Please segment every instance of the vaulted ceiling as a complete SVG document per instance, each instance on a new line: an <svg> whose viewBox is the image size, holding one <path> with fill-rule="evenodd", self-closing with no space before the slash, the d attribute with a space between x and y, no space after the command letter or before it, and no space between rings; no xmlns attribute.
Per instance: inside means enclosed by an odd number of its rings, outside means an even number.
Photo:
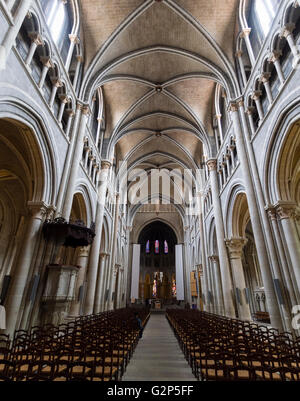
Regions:
<svg viewBox="0 0 300 401"><path fill-rule="evenodd" d="M82 98L88 101L99 86L101 87L105 106L106 140L108 144L108 152L114 152L116 161L127 159L129 165L142 166L160 166L195 168L200 166L204 146L206 155L210 152L214 139L212 125L214 110L216 84L221 84L230 96L237 95L238 87L234 72L234 48L239 0L125 0L81 0L85 49L85 76L82 94Z"/></svg>

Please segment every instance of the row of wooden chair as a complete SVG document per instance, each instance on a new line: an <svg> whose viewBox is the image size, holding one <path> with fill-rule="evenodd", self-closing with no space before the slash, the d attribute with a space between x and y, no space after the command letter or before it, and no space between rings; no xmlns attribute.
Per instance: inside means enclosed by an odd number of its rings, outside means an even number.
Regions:
<svg viewBox="0 0 300 401"><path fill-rule="evenodd" d="M71 322L58 326L49 325L33 327L29 330L16 330L12 339L5 335L0 335L0 380L11 381L72 381L76 380L99 381L120 380L139 340L139 329L134 314L136 310L132 308L125 308L115 311L109 311L94 315L82 316ZM149 309L139 309L138 313L145 325L149 317Z"/></svg>
<svg viewBox="0 0 300 401"><path fill-rule="evenodd" d="M281 333L269 327L216 315L205 312L168 309L167 316L186 358L191 366L194 374L198 380L226 380L238 381L242 380L253 381L300 381L300 338L293 339L291 333Z"/></svg>

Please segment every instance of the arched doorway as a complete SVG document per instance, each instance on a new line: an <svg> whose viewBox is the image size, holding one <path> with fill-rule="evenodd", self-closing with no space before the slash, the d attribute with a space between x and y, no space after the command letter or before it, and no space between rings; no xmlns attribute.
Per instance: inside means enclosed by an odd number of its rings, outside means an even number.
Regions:
<svg viewBox="0 0 300 401"><path fill-rule="evenodd" d="M171 304L176 298L176 285L175 262L175 246L177 243L177 238L172 228L166 224L160 221L154 221L143 228L139 236L138 242L141 246L140 267L140 275L139 298L146 300L146 299L161 300L163 304Z"/></svg>

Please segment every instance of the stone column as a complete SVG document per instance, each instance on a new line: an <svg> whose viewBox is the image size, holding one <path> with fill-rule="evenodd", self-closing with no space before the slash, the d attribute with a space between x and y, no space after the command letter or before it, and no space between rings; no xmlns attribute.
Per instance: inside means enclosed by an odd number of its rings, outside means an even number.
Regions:
<svg viewBox="0 0 300 401"><path fill-rule="evenodd" d="M241 98L238 102L238 106L240 111L240 115L244 132L244 138L249 158L249 169L250 167L253 178L254 189L257 197L257 209L260 214L260 223L264 233L266 249L269 250L270 269L271 274L282 282L282 275L276 251L277 247L273 237L271 228L265 208L265 199L261 183L255 158L245 117L243 100ZM290 324L290 313L288 309L288 305L278 305L282 319L282 323L286 323L285 330L289 330Z"/></svg>
<svg viewBox="0 0 300 401"><path fill-rule="evenodd" d="M223 296L221 279L220 272L219 259L217 255L211 255L213 256L209 256L213 268L213 272L212 273L214 276L216 300L215 304L216 312L216 313L220 315L224 315L224 303Z"/></svg>
<svg viewBox="0 0 300 401"><path fill-rule="evenodd" d="M67 127L66 128L65 133L67 137L68 139L69 137L72 124L73 118L75 114L74 110L70 108L67 108L66 112L68 115Z"/></svg>
<svg viewBox="0 0 300 401"><path fill-rule="evenodd" d="M229 250L230 259L236 288L240 289L240 299L241 300L237 299L237 305L239 317L242 320L251 320L251 315L249 303L247 302L244 291L246 284L243 266L242 261L242 250L244 246L247 242L247 239L243 238L232 238L228 240L227 239L226 244Z"/></svg>
<svg viewBox="0 0 300 401"><path fill-rule="evenodd" d="M31 63L33 57L38 46L40 46L45 45L41 36L38 32L33 32L29 33L29 36L32 41L25 63L28 67Z"/></svg>
<svg viewBox="0 0 300 401"><path fill-rule="evenodd" d="M282 87L283 83L284 85L285 79L282 69L279 59L282 53L281 51L273 51L269 56L268 61L273 63L276 69L281 85Z"/></svg>
<svg viewBox="0 0 300 401"><path fill-rule="evenodd" d="M43 69L41 75L40 81L38 86L39 86L40 89L42 89L48 72L50 68L54 68L54 66L53 62L50 57L40 57L40 59L43 64Z"/></svg>
<svg viewBox="0 0 300 401"><path fill-rule="evenodd" d="M235 102L231 102L229 108L230 111L236 138L237 151L242 170L247 199L254 237L257 250L258 258L262 274L265 292L272 325L282 331L282 323L279 305L276 297L271 268L269 261L261 219L256 202L256 198L248 161L248 159L245 147L244 138L240 124L238 108L244 108L242 100L238 106ZM245 124L245 120L243 120L243 124ZM257 186L260 185L258 181Z"/></svg>
<svg viewBox="0 0 300 401"><path fill-rule="evenodd" d="M76 57L77 61L75 73L73 81L73 87L75 91L78 82L79 76L80 68L83 62L83 60L82 56L78 55Z"/></svg>
<svg viewBox="0 0 300 401"><path fill-rule="evenodd" d="M94 309L94 313L96 314L102 311L101 306L101 299L103 295L102 293L103 289L103 285L105 269L105 265L107 254L103 252L101 254L100 252L99 263L98 274L96 288L95 292Z"/></svg>
<svg viewBox="0 0 300 401"><path fill-rule="evenodd" d="M70 71L69 70L72 60L72 58L74 50L75 45L79 43L79 39L77 35L71 34L69 36L70 41L70 45L66 62L65 63L65 67L66 71Z"/></svg>
<svg viewBox="0 0 300 401"><path fill-rule="evenodd" d="M83 105L81 103L77 103L75 118L72 130L71 142L70 144L65 162L61 181L59 189L58 194L56 205L57 207L55 217L61 216L62 212L63 200L65 196L66 192L67 181L69 177L71 170L71 166L72 158L76 142L78 126L81 118L81 114L83 109ZM73 192L72 194L72 200L73 198Z"/></svg>
<svg viewBox="0 0 300 401"><path fill-rule="evenodd" d="M76 181L77 180L79 164L82 157L82 153L84 144L84 137L86 130L86 126L89 113L89 107L85 106L82 110L82 114L75 145L72 160L70 164L70 174L62 213L64 217L68 220L70 215L72 206L75 187Z"/></svg>
<svg viewBox="0 0 300 401"><path fill-rule="evenodd" d="M8 30L0 47L0 70L5 70L6 66L7 59L10 53L11 49L14 44L16 38L24 20L27 14L33 0L22 0L14 16L14 24L8 28Z"/></svg>
<svg viewBox="0 0 300 401"><path fill-rule="evenodd" d="M290 202L279 201L275 206L278 215L280 219L280 221L285 238L287 246L288 251L296 280L298 293L300 290L300 243L294 219L295 214L297 205Z"/></svg>
<svg viewBox="0 0 300 401"><path fill-rule="evenodd" d="M267 96L269 103L269 108L270 108L273 102L273 98L269 81L271 74L269 73L264 73L260 76L260 80L263 84L265 88Z"/></svg>
<svg viewBox="0 0 300 401"><path fill-rule="evenodd" d="M94 162L95 159L92 153L90 153L89 158L90 161L89 166L88 174L91 179L92 177L92 169Z"/></svg>
<svg viewBox="0 0 300 401"><path fill-rule="evenodd" d="M76 265L80 267L80 268L78 272L76 284L75 289L75 300L72 302L70 310L69 315L74 317L80 315L80 307L83 301L83 299L79 300L79 292L81 287L81 291L82 291L84 284L84 279L85 277L88 260L90 248L88 247L82 247L79 251Z"/></svg>
<svg viewBox="0 0 300 401"><path fill-rule="evenodd" d="M244 28L242 31L241 37L244 38L245 42L249 57L252 67L254 67L256 62L252 47L249 36L251 31L251 28Z"/></svg>
<svg viewBox="0 0 300 401"><path fill-rule="evenodd" d="M203 192L199 193L198 192L197 195L198 206L199 214L199 226L200 238L201 254L202 274L203 280L203 284L204 284L202 289L205 295L204 311L205 310L209 312L210 308L210 306L208 300L208 292L209 286L208 279L208 271L206 259L205 239L205 235L203 227Z"/></svg>
<svg viewBox="0 0 300 401"><path fill-rule="evenodd" d="M110 256L112 256L108 253L107 252L104 264L103 281L101 287L100 307L100 310L103 311L107 310L107 305L108 297L107 300L105 299L108 285L108 279L110 271L109 269L110 267Z"/></svg>
<svg viewBox="0 0 300 401"><path fill-rule="evenodd" d="M60 79L55 78L55 79L52 80L52 84L53 84L51 95L49 103L49 106L52 110L58 88L59 88L63 86L63 84Z"/></svg>
<svg viewBox="0 0 300 401"><path fill-rule="evenodd" d="M273 230L281 264L283 270L283 274L288 291L288 295L290 299L290 306L300 304L300 294L297 287L297 282L294 275L294 272L289 270L287 261L282 240L279 229L278 224L276 209L274 206L267 206L266 209L273 228Z"/></svg>
<svg viewBox="0 0 300 401"><path fill-rule="evenodd" d="M223 134L222 125L221 121L222 115L218 114L216 116L218 126L219 136L220 134L221 144L222 144L224 139Z"/></svg>
<svg viewBox="0 0 300 401"><path fill-rule="evenodd" d="M111 262L110 272L111 270L111 273L114 269L116 265L117 247L117 238L118 230L119 216L120 194L116 192L115 197L115 201L114 222L114 226L112 240ZM109 300L108 298L109 303L108 304L112 307L109 309L113 309L112 293L115 291L115 283L116 275L112 275L109 277L109 281L108 283L110 291L109 292Z"/></svg>
<svg viewBox="0 0 300 401"><path fill-rule="evenodd" d="M256 130L256 129L253 118L253 113L255 109L254 107L249 107L246 109L246 113L248 116L248 118L250 126L252 137L255 134Z"/></svg>
<svg viewBox="0 0 300 401"><path fill-rule="evenodd" d="M61 124L62 120L62 119L67 102L68 104L69 99L67 95L64 94L59 96L61 103L59 111L58 118L57 118L59 123Z"/></svg>
<svg viewBox="0 0 300 401"><path fill-rule="evenodd" d="M241 50L236 52L236 56L238 60L242 77L243 82L244 86L245 87L247 83L247 79L245 71L245 68L242 57L243 53Z"/></svg>
<svg viewBox="0 0 300 401"><path fill-rule="evenodd" d="M7 325L6 334L12 334L16 327L26 284L28 279L29 272L31 267L32 259L37 240L42 224L47 212L47 206L42 202L35 203L33 202L28 202L28 207L30 214L24 239L13 275L12 282L6 306Z"/></svg>
<svg viewBox="0 0 300 401"><path fill-rule="evenodd" d="M292 53L294 57L293 64L293 68L295 68L299 65L300 61L300 54L298 46L295 41L293 34L293 32L295 28L295 24L293 23L289 23L284 26L284 27L281 33L281 37L285 37L288 43Z"/></svg>
<svg viewBox="0 0 300 401"><path fill-rule="evenodd" d="M102 160L101 166L100 183L98 193L98 200L95 225L96 229L96 235L91 248L90 260L87 279L87 294L85 302L85 314L92 314L93 312L96 284L97 272L98 274L99 256L101 243L102 231L103 222L107 188L108 182L108 176L111 163L106 160Z"/></svg>
<svg viewBox="0 0 300 401"><path fill-rule="evenodd" d="M259 124L261 123L264 118L264 114L260 98L262 94L262 92L260 91L254 91L251 97L255 102L259 116L260 122L259 120Z"/></svg>
<svg viewBox="0 0 300 401"><path fill-rule="evenodd" d="M123 266L120 266L119 271L118 286L118 290L117 307L118 309L123 307L123 303L122 296L124 292L124 297L125 297L124 284L124 270Z"/></svg>
<svg viewBox="0 0 300 401"><path fill-rule="evenodd" d="M212 191L212 196L215 219L217 241L220 265L222 284L223 289L224 305L224 312L226 316L231 317L235 317L235 310L232 297L232 283L229 263L227 253L226 246L224 241L225 237L224 230L223 219L219 195L219 190L217 174L217 162L215 159L211 159L207 161L207 163L210 172L210 176Z"/></svg>

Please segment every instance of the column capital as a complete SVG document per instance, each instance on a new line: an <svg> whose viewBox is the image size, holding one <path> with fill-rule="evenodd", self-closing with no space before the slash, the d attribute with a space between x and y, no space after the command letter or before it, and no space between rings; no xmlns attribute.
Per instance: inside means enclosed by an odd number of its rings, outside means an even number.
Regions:
<svg viewBox="0 0 300 401"><path fill-rule="evenodd" d="M79 44L80 42L80 41L77 35L73 34L69 34L69 37L70 41L76 44Z"/></svg>
<svg viewBox="0 0 300 401"><path fill-rule="evenodd" d="M243 248L246 244L248 240L246 238L240 237L232 237L232 238L225 240L226 245L228 248L230 254L230 258L232 259L236 259L241 257L242 252Z"/></svg>
<svg viewBox="0 0 300 401"><path fill-rule="evenodd" d="M59 79L61 78L55 77L51 79L51 81L53 85L54 86L58 88L63 86L63 84L61 80Z"/></svg>
<svg viewBox="0 0 300 401"><path fill-rule="evenodd" d="M50 68L54 68L54 63L50 57L41 56L40 59L40 60L44 66L45 67L49 68L50 70Z"/></svg>
<svg viewBox="0 0 300 401"><path fill-rule="evenodd" d="M64 94L61 94L58 96L61 101L61 102L66 104L68 103L70 99L68 95Z"/></svg>
<svg viewBox="0 0 300 401"><path fill-rule="evenodd" d="M268 205L264 207L266 208L265 209L267 213L270 220L277 220L277 216L276 207L272 205Z"/></svg>
<svg viewBox="0 0 300 401"><path fill-rule="evenodd" d="M295 24L293 23L287 23L282 29L280 35L280 37L284 37L286 38L293 32L295 28Z"/></svg>
<svg viewBox="0 0 300 401"><path fill-rule="evenodd" d="M213 262L218 262L219 260L219 256L217 255L211 255L207 258Z"/></svg>
<svg viewBox="0 0 300 401"><path fill-rule="evenodd" d="M262 92L258 90L254 91L253 90L251 97L253 100L259 100L260 96L261 98Z"/></svg>
<svg viewBox="0 0 300 401"><path fill-rule="evenodd" d="M86 103L80 102L82 101L77 101L76 108L78 110L82 111L82 113L86 114L90 114L90 108L88 104Z"/></svg>
<svg viewBox="0 0 300 401"><path fill-rule="evenodd" d="M79 248L78 257L88 257L89 255L90 247L88 246L86 247L81 247Z"/></svg>
<svg viewBox="0 0 300 401"><path fill-rule="evenodd" d="M231 112L237 112L238 110L238 102L236 101L230 101L228 107L228 111Z"/></svg>
<svg viewBox="0 0 300 401"><path fill-rule="evenodd" d="M99 256L100 258L100 262L106 257L108 256L108 253L104 252L100 252Z"/></svg>
<svg viewBox="0 0 300 401"><path fill-rule="evenodd" d="M259 78L260 81L264 83L269 81L271 74L267 72L265 72L261 74Z"/></svg>
<svg viewBox="0 0 300 401"><path fill-rule="evenodd" d="M298 208L296 203L287 201L278 201L274 206L276 210L278 216L280 220L286 219L290 219L296 217L298 213Z"/></svg>
<svg viewBox="0 0 300 401"><path fill-rule="evenodd" d="M255 109L255 107L253 106L249 106L245 111L247 115L252 115L254 113Z"/></svg>
<svg viewBox="0 0 300 401"><path fill-rule="evenodd" d="M40 33L38 32L29 32L28 35L32 42L34 42L37 46L42 45L44 45L44 41Z"/></svg>
<svg viewBox="0 0 300 401"><path fill-rule="evenodd" d="M217 170L217 160L215 159L208 159L206 163L209 170L210 171L212 171Z"/></svg>
<svg viewBox="0 0 300 401"><path fill-rule="evenodd" d="M78 63L83 63L84 59L82 55L76 55L76 59Z"/></svg>
<svg viewBox="0 0 300 401"><path fill-rule="evenodd" d="M102 160L101 163L101 169L106 170L108 170L111 166L112 165L110 161L108 160Z"/></svg>
<svg viewBox="0 0 300 401"><path fill-rule="evenodd" d="M235 54L237 58L238 58L242 57L243 53L243 51L242 50L238 50Z"/></svg>
<svg viewBox="0 0 300 401"><path fill-rule="evenodd" d="M69 117L73 117L75 115L75 111L73 109L69 108L68 109L67 107L66 112L69 116Z"/></svg>
<svg viewBox="0 0 300 401"><path fill-rule="evenodd" d="M248 28L243 28L241 34L239 35L243 38L250 35L251 31L251 28L247 27Z"/></svg>
<svg viewBox="0 0 300 401"><path fill-rule="evenodd" d="M271 52L268 57L268 61L274 63L275 61L279 59L282 54L282 51L280 50L275 50Z"/></svg>
<svg viewBox="0 0 300 401"><path fill-rule="evenodd" d="M28 202L27 203L28 209L30 214L33 218L43 220L46 216L47 218L47 214L49 207L47 204L42 201L38 202L30 201ZM53 206L50 207L53 208Z"/></svg>

